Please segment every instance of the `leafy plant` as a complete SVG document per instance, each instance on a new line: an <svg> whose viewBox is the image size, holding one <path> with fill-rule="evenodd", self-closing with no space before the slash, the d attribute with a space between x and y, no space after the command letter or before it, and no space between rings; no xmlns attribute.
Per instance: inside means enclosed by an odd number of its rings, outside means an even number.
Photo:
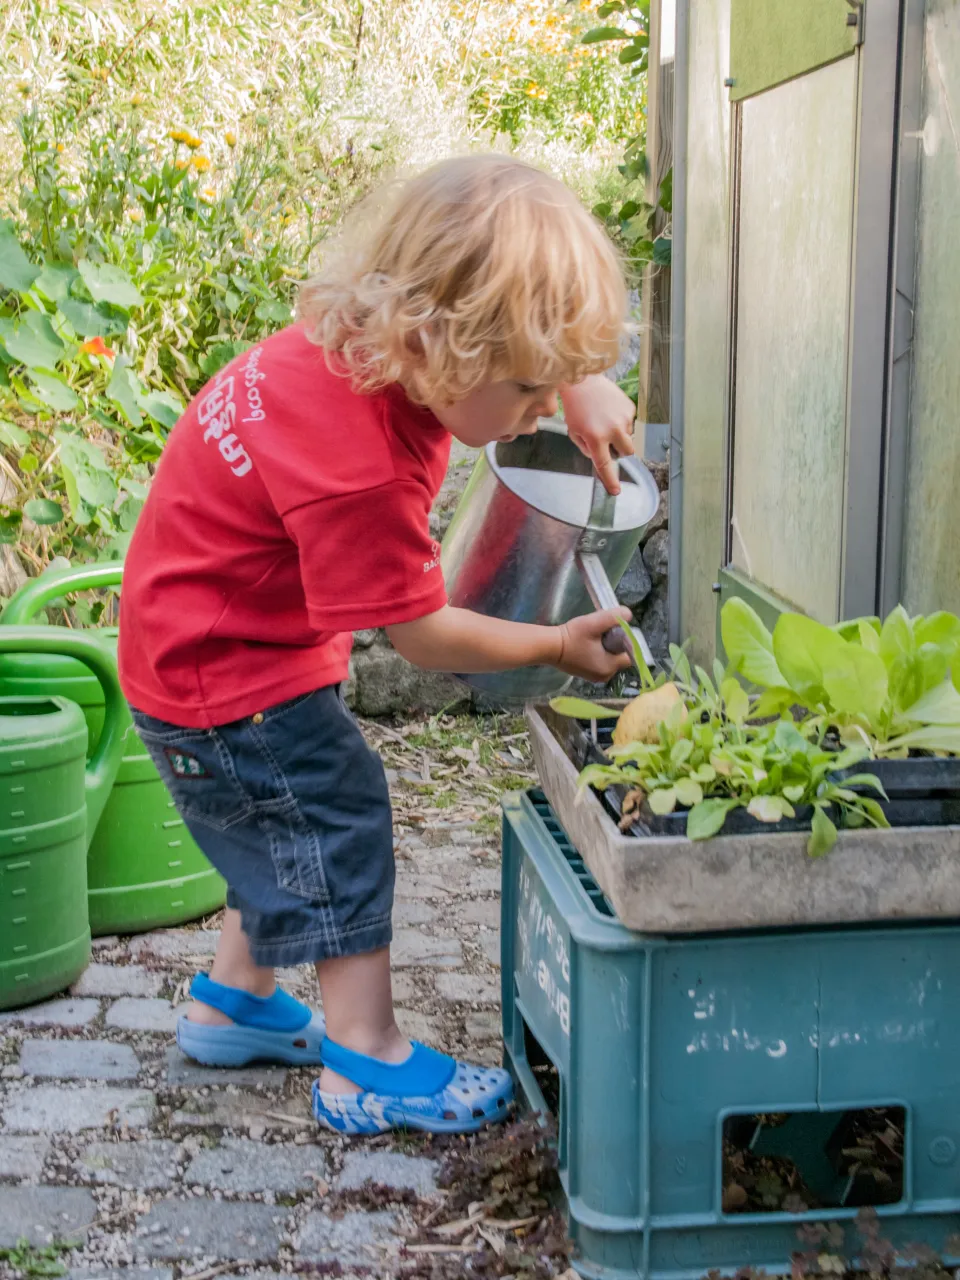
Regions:
<svg viewBox="0 0 960 1280"><path fill-rule="evenodd" d="M0 1260L9 1264L16 1275L41 1278L58 1277L65 1275L67 1268L61 1260L61 1254L75 1246L66 1243L39 1247L32 1246L27 1239L23 1237L14 1247L0 1249Z"/></svg>
<svg viewBox="0 0 960 1280"><path fill-rule="evenodd" d="M820 730L836 729L844 743L860 743L873 757L903 756L912 750L939 753L960 753L960 661L960 619L946 612L913 618L899 605L882 624L875 618L856 619L831 628L795 612L780 615L772 634L750 606L738 598L726 602L721 613L722 640L731 666L752 684L766 691L758 701L759 714L776 714L796 703L810 711Z"/></svg>
<svg viewBox="0 0 960 1280"><path fill-rule="evenodd" d="M837 822L846 827L889 825L878 800L852 789L865 786L884 796L880 782L870 774L857 774L838 782L837 775L866 759L869 751L861 744L837 751L825 746L812 717L797 725L790 716L756 724L758 697L748 695L735 676L718 667L713 678L699 667L694 675L683 652L673 649L674 671L685 697L674 701L654 740L626 742L608 749L611 764L589 764L581 773L579 782L602 790L616 783L630 788L624 804L624 822L628 824L645 809L657 817L687 810L686 833L691 840L708 839L721 831L730 813L743 808L759 822L774 824L799 816L797 810L810 809L811 829L808 851L811 856L826 854L836 841ZM617 711L580 700L560 699L551 704L558 713L599 720L619 715Z"/></svg>

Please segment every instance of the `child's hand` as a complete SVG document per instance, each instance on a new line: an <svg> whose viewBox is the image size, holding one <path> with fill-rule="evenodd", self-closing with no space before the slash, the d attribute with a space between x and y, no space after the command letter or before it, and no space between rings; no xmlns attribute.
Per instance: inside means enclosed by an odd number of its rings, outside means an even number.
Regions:
<svg viewBox="0 0 960 1280"><path fill-rule="evenodd" d="M633 429L636 410L630 398L612 381L602 374L587 376L582 382L561 388L561 395L569 436L585 455L590 457L604 485L612 495L620 491L617 465L611 455L611 449L619 456L634 454Z"/></svg>
<svg viewBox="0 0 960 1280"><path fill-rule="evenodd" d="M617 627L620 619L630 621L631 615L627 608L592 613L574 619L560 627L564 642L562 653L555 665L566 674L594 682L607 682L615 675L631 666L632 658L626 652L610 653L603 647L602 640L606 633Z"/></svg>

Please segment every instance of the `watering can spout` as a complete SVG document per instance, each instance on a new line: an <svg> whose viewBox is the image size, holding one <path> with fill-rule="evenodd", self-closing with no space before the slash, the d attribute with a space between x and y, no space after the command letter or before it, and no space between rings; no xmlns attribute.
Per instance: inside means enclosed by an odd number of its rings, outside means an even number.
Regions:
<svg viewBox="0 0 960 1280"><path fill-rule="evenodd" d="M64 628L49 626L44 627L11 625L0 628L0 653L36 653L62 655L74 658L88 666L102 685L105 704L105 718L99 741L87 764L85 775L85 794L87 817L87 843L91 839L110 793L122 756L124 699L111 658L95 642L84 635Z"/></svg>

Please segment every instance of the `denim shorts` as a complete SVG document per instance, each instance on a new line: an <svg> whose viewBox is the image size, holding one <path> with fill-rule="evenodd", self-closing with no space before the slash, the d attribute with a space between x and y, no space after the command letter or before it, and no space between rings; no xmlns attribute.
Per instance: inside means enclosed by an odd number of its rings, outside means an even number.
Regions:
<svg viewBox="0 0 960 1280"><path fill-rule="evenodd" d="M196 843L228 883L227 905L238 909L254 962L264 966L295 965L375 950L390 945L395 874L390 799L382 762L368 746L336 685L299 696L239 721L209 729L181 728L131 708L136 728Z"/></svg>

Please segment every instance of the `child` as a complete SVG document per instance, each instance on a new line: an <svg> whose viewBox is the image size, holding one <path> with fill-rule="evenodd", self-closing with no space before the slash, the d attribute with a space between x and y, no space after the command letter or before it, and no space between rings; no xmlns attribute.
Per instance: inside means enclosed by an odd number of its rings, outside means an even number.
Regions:
<svg viewBox="0 0 960 1280"><path fill-rule="evenodd" d="M471 1131L504 1117L513 1089L507 1072L466 1066L403 1037L394 1022L389 961L394 875L391 811L384 771L341 699L354 630L383 627L402 656L427 669L478 673L547 662L572 675L605 681L628 664L626 655L609 655L600 642L620 613L599 613L556 627L515 624L449 607L427 518L446 471L451 435L474 447L532 432L562 396L570 432L616 491L611 451L630 453L631 402L599 372L616 360L627 305L618 262L602 231L561 184L512 158L476 157L445 161L402 187L388 217L357 251L303 286L297 323L236 358L195 398L171 435L126 559L119 666L136 725L194 838L229 883L227 912L210 976L198 975L176 1035L183 1052L205 1064L235 1067L256 1059L323 1064L312 1098L319 1123L346 1133L376 1133L400 1126L436 1131ZM275 987L274 967L315 963L325 1019Z"/></svg>

